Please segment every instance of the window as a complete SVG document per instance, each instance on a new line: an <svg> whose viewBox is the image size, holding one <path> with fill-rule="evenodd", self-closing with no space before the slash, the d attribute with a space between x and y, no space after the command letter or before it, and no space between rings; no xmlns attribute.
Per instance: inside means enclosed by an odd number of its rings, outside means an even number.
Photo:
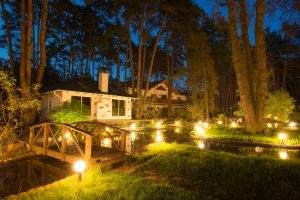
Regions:
<svg viewBox="0 0 300 200"><path fill-rule="evenodd" d="M79 108L80 106L80 111L86 115L86 116L90 116L91 114L91 98L89 97L76 96L72 96L71 99L71 103L75 105L74 106L78 105Z"/></svg>
<svg viewBox="0 0 300 200"><path fill-rule="evenodd" d="M112 116L125 116L125 101L123 100L119 100L113 99L112 102Z"/></svg>
<svg viewBox="0 0 300 200"><path fill-rule="evenodd" d="M161 99L167 99L167 95L161 95Z"/></svg>

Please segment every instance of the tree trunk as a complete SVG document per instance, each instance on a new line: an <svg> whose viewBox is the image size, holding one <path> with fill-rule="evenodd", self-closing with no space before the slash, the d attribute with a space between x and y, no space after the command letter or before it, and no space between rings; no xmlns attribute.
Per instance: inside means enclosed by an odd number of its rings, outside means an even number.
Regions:
<svg viewBox="0 0 300 200"><path fill-rule="evenodd" d="M250 91L252 86L249 84L248 71L246 67L247 66L245 62L245 55L241 53L241 48L239 39L237 31L237 25L235 17L234 2L234 0L228 0L228 9L230 37L232 50L232 62L235 68L239 90L241 102L241 105L245 115L245 119L246 127L247 131L250 132L255 133L256 131L256 123L255 108L252 100Z"/></svg>
<svg viewBox="0 0 300 200"><path fill-rule="evenodd" d="M118 34L117 49L117 78L116 82L118 89L120 86L120 66L121 68L120 63L120 41L121 43L120 38L120 37Z"/></svg>
<svg viewBox="0 0 300 200"><path fill-rule="evenodd" d="M267 71L266 62L265 41L265 36L263 24L264 22L265 4L264 0L261 0L256 2L256 13L255 32L256 44L255 48L257 63L257 75L258 80L256 88L256 112L257 124L258 128L257 130L258 132L262 132L264 128L264 118L265 100L267 92Z"/></svg>
<svg viewBox="0 0 300 200"><path fill-rule="evenodd" d="M21 0L21 29L20 27L21 31L20 50L20 70L19 75L20 73L20 79L21 93L23 96L27 87L27 84L25 71L25 67L26 51L25 52L26 44L26 36L25 38L26 32L25 34L26 29L25 20L26 20L25 11L26 7L25 0Z"/></svg>
<svg viewBox="0 0 300 200"><path fill-rule="evenodd" d="M28 86L32 85L31 84L31 66L32 48L32 35L33 17L33 11L32 0L28 0L27 9L28 9L27 22L26 39L26 54L25 63L26 81Z"/></svg>
<svg viewBox="0 0 300 200"><path fill-rule="evenodd" d="M35 80L35 84L41 84L41 83L44 73L46 61L46 47L45 43L46 37L46 24L48 12L48 0L44 0L43 2L42 13L41 26L41 30L39 39L40 49L40 61L37 70Z"/></svg>
<svg viewBox="0 0 300 200"><path fill-rule="evenodd" d="M1 1L2 13L2 17L5 24L5 26L7 38L9 50L10 66L10 73L13 77L14 73L14 60L13 51L12 40L10 31L10 27L8 23L8 20L6 11L5 7L4 0L1 0L0 3Z"/></svg>

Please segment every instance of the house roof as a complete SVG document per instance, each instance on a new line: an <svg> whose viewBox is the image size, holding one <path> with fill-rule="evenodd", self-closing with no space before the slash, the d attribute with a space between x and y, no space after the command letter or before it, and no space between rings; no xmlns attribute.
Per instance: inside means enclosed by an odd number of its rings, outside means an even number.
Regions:
<svg viewBox="0 0 300 200"><path fill-rule="evenodd" d="M50 91L59 90L65 90L83 92L100 94L104 94L120 96L133 97L133 96L127 93L121 88L114 88L110 87L109 86L107 94L106 92L101 92L98 88L98 82L88 78L80 78L82 79L78 79L64 82L48 87L44 88L41 89L41 93L45 93Z"/></svg>
<svg viewBox="0 0 300 200"><path fill-rule="evenodd" d="M168 80L159 80L161 81L157 81L149 83L149 90L153 88L162 83L165 83L167 85ZM188 95L178 90L177 88L173 87L172 86L172 90L181 95ZM126 87L132 87L132 83L130 79L129 81L126 81ZM143 83L143 89L145 89L145 87L146 83L144 81ZM137 83L137 82L135 79L135 88Z"/></svg>

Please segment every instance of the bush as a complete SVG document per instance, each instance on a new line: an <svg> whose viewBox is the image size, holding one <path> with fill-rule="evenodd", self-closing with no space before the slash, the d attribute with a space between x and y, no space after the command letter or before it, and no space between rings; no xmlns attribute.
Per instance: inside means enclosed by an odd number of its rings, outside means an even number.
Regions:
<svg viewBox="0 0 300 200"><path fill-rule="evenodd" d="M82 104L78 101L73 101L72 103L70 102L66 102L60 107L58 107L50 112L50 118L53 122L66 123L68 124L81 121L85 121L89 119L89 107L85 105L80 105Z"/></svg>

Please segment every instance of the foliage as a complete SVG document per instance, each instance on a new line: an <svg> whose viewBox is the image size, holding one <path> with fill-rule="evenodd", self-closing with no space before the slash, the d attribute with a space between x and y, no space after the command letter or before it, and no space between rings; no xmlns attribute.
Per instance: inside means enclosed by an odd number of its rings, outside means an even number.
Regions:
<svg viewBox="0 0 300 200"><path fill-rule="evenodd" d="M187 105L187 109L186 111L188 112L191 119L199 119L203 118L204 114L203 112L203 108L200 105L200 101L199 97L195 96L191 96L191 100Z"/></svg>
<svg viewBox="0 0 300 200"><path fill-rule="evenodd" d="M55 108L55 109L50 112L50 117L52 121L62 123L66 123L68 124L81 121L85 121L88 119L89 113L89 107L83 104L82 105L80 101L74 101L70 102L66 102L60 107Z"/></svg>
<svg viewBox="0 0 300 200"><path fill-rule="evenodd" d="M36 107L40 108L40 101L32 96L27 96L27 98L21 98L19 94L16 86L16 82L14 78L10 77L6 71L0 69L0 110L1 114L0 121L0 146L4 146L14 141L15 137L15 130L21 125L20 118L22 111L26 109L30 109Z"/></svg>
<svg viewBox="0 0 300 200"><path fill-rule="evenodd" d="M278 91L271 93L269 93L266 101L265 116L266 117L270 116L271 115L273 117L277 117L277 120L283 122L288 122L289 120L289 118L295 108L295 101L291 96L290 98L289 93L283 90L278 90Z"/></svg>

